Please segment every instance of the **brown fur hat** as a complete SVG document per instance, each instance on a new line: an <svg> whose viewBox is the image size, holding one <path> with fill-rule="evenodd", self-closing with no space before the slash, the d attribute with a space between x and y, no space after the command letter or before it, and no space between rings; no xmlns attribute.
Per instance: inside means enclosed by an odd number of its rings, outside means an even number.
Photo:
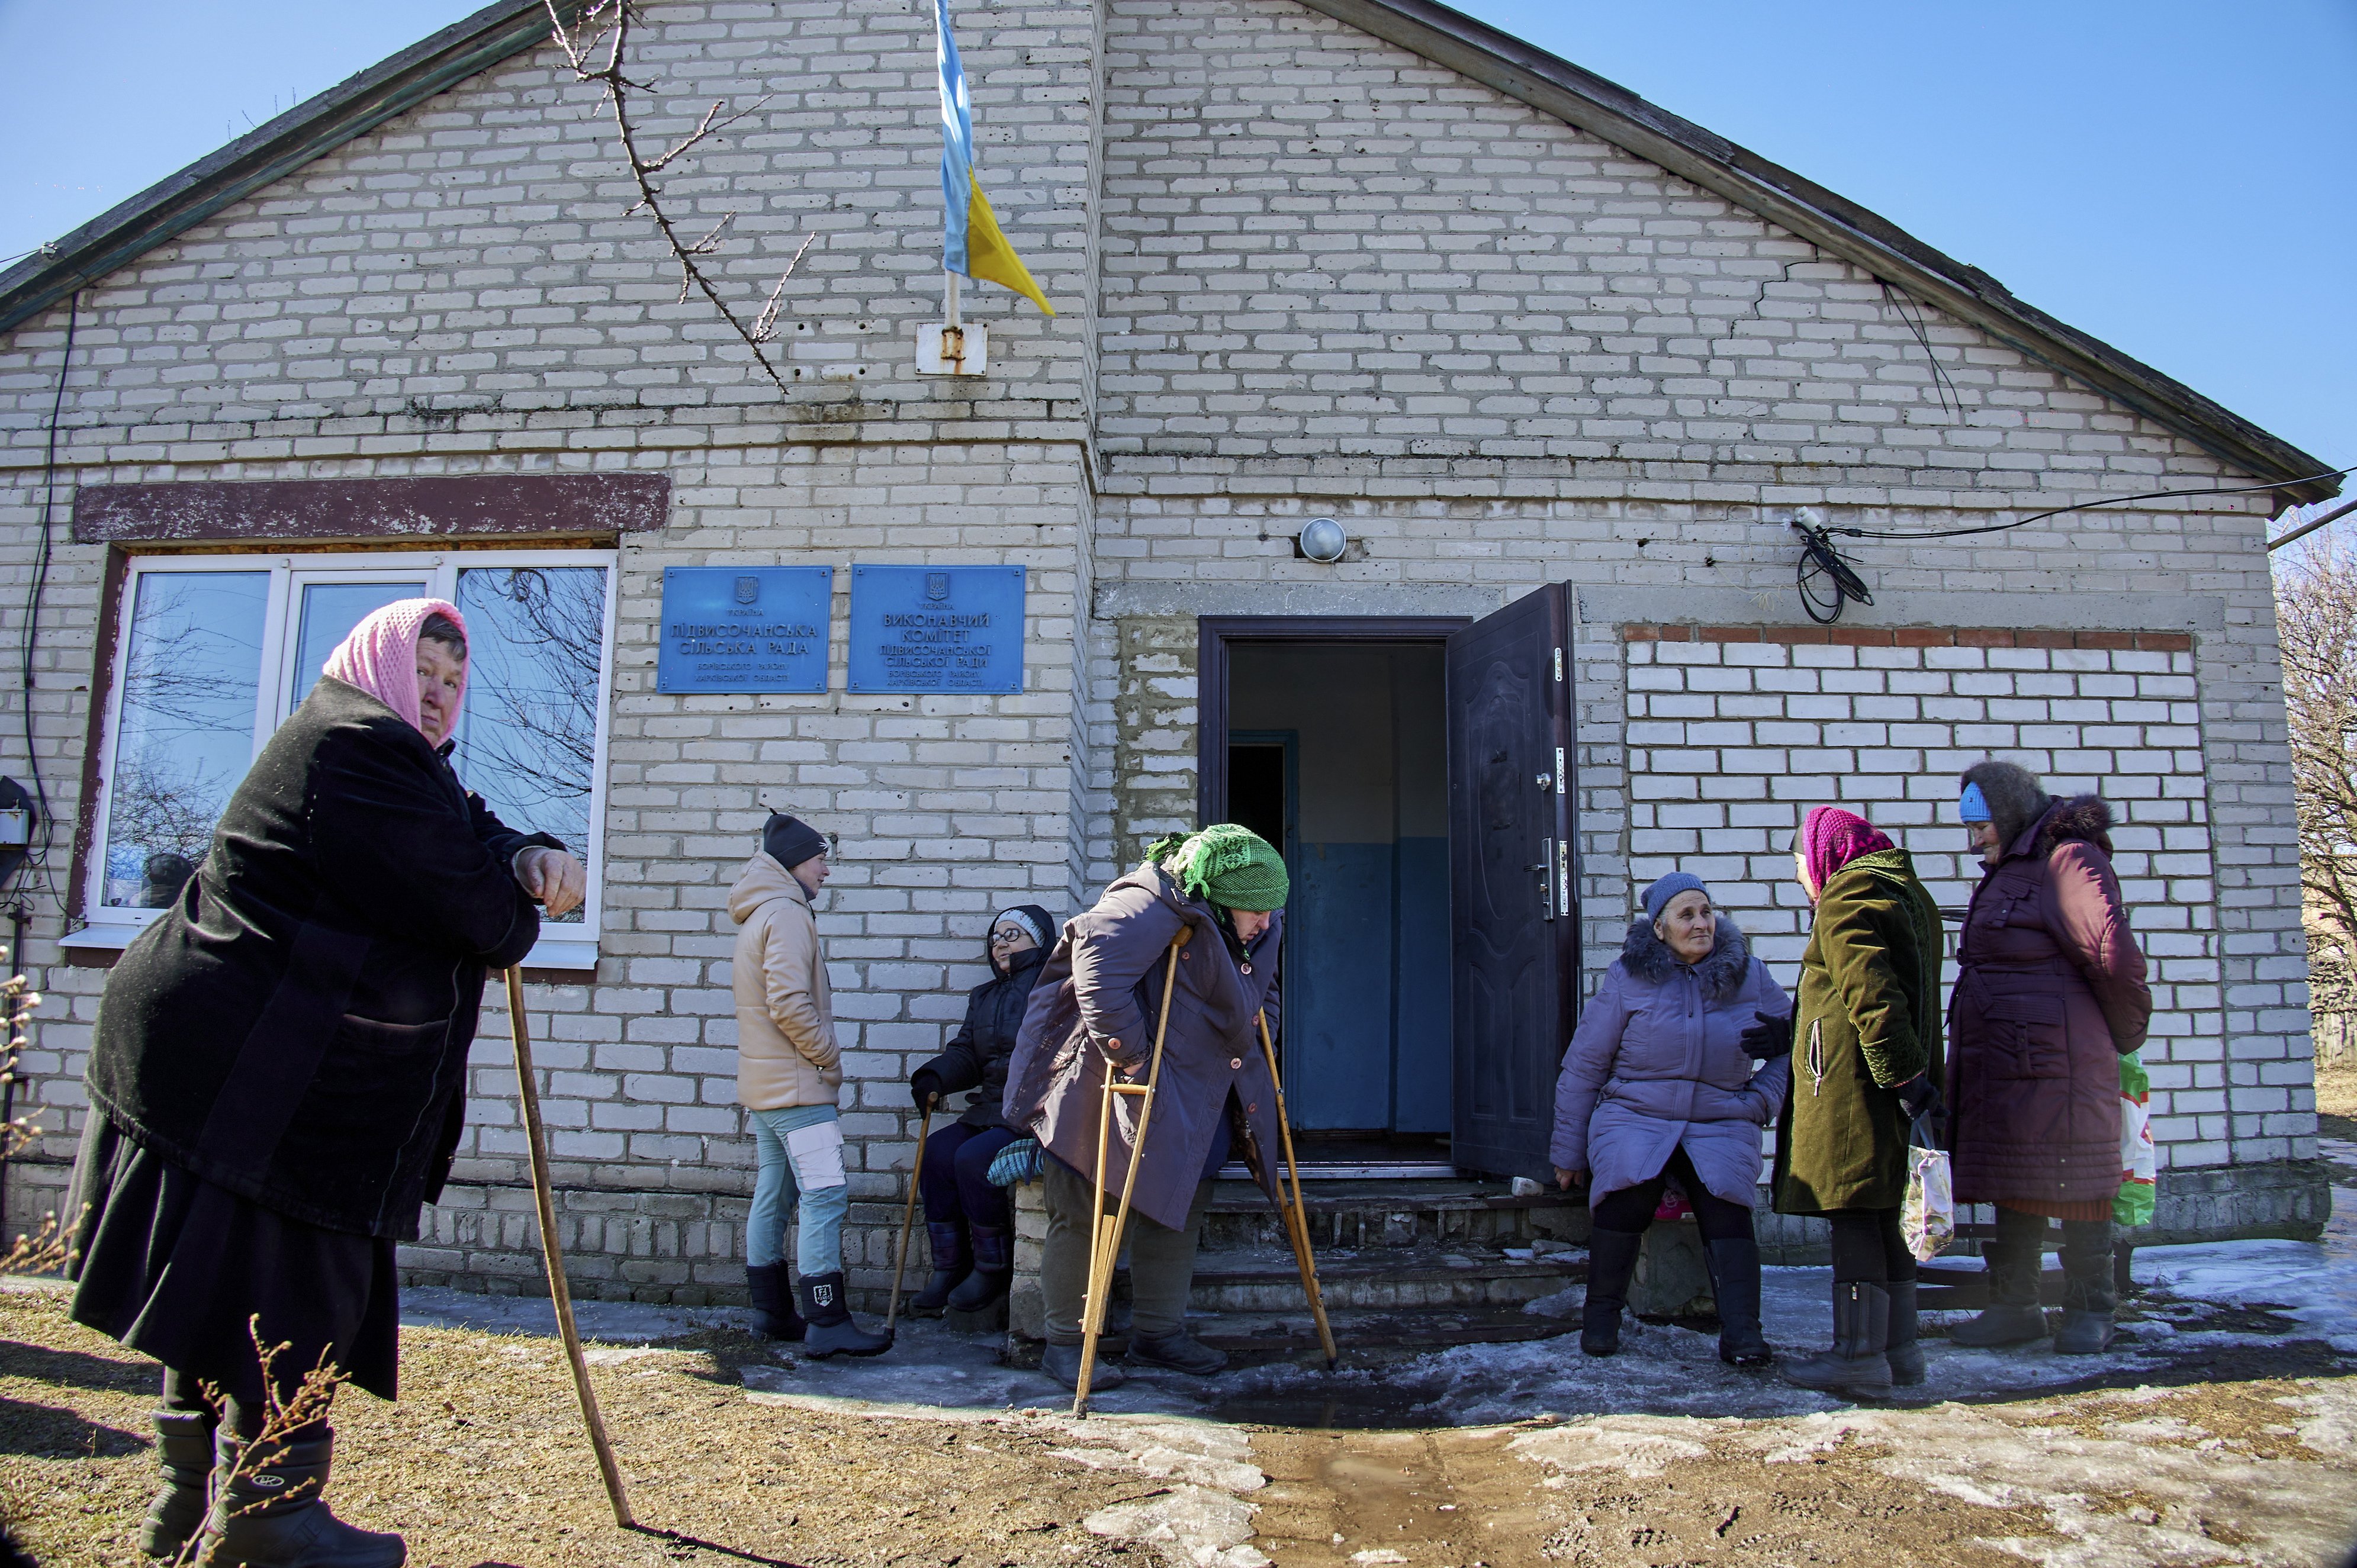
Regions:
<svg viewBox="0 0 2357 1568"><path fill-rule="evenodd" d="M2020 833L2045 814L2052 802L2037 776L2018 765L1986 757L1964 770L1958 786L1977 785L1988 807L2001 843L2010 845Z"/></svg>

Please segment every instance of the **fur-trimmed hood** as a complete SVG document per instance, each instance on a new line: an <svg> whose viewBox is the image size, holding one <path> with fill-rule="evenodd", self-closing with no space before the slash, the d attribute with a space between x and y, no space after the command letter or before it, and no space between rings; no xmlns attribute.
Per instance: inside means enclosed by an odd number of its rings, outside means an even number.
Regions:
<svg viewBox="0 0 2357 1568"><path fill-rule="evenodd" d="M2108 832L2115 822L2109 803L2096 794L2089 793L2054 800L2046 813L2021 835L2030 843L2020 844L2041 860L2050 855L2059 844L2070 842L2090 842L2108 858L2115 854Z"/></svg>
<svg viewBox="0 0 2357 1568"><path fill-rule="evenodd" d="M2038 777L2018 765L1988 757L1963 770L1958 786L1977 785L1990 811L1992 822L2001 843L2010 845L2029 827L2039 822L2053 803Z"/></svg>
<svg viewBox="0 0 2357 1568"><path fill-rule="evenodd" d="M1713 950L1693 968L1706 997L1720 1001L1736 993L1748 975L1750 957L1746 938L1730 916L1722 911L1717 915L1717 937ZM1652 922L1641 917L1631 922L1624 941L1620 961L1633 977L1654 985L1666 982L1682 961L1654 932Z"/></svg>

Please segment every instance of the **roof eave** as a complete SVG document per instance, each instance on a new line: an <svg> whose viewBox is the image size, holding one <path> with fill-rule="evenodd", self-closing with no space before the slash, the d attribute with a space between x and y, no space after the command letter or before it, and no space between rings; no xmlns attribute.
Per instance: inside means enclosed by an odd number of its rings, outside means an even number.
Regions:
<svg viewBox="0 0 2357 1568"><path fill-rule="evenodd" d="M2338 478L2310 479L2330 466L2225 409L2185 384L2020 301L1994 278L1940 252L1875 213L1553 54L1431 0L1300 0L1307 6L1499 91L1742 206L2190 440L2219 460L2264 482L2276 480L2286 499L2308 503L2340 493Z"/></svg>
<svg viewBox="0 0 2357 1568"><path fill-rule="evenodd" d="M500 0L292 109L73 231L0 275L0 331L6 331L229 207L468 78L550 38L548 0ZM562 0L559 9L570 15L582 0Z"/></svg>

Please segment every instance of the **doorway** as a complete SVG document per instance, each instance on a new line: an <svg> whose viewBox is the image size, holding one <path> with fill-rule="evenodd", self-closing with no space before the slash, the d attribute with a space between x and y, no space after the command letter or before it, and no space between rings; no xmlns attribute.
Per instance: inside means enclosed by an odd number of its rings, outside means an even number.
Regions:
<svg viewBox="0 0 2357 1568"><path fill-rule="evenodd" d="M1206 820L1232 820L1252 828L1285 854L1291 884L1283 967L1282 1047L1288 1113L1313 1165L1448 1167L1451 1125L1450 890L1444 640L1452 621L1416 635L1333 638L1334 623L1311 623L1326 635L1227 639L1223 650L1221 697L1205 714L1221 724L1215 798L1206 789Z"/></svg>
<svg viewBox="0 0 2357 1568"><path fill-rule="evenodd" d="M1324 1176L1483 1175L1546 1176L1554 1078L1577 1014L1580 952L1571 770L1577 754L1568 654L1570 603L1562 585L1548 585L1483 618L1202 618L1198 660L1200 821L1243 821L1284 851L1290 876L1279 1045L1287 1105L1306 1161Z"/></svg>

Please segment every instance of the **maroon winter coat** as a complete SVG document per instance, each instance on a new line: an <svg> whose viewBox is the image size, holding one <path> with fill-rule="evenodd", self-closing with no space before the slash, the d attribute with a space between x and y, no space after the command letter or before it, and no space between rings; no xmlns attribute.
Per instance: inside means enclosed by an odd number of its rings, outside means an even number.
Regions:
<svg viewBox="0 0 2357 1568"><path fill-rule="evenodd" d="M2089 794L2055 803L2007 847L1974 893L1962 934L1950 1016L1949 1142L1958 1202L2077 1203L2111 1198L2121 1178L2119 1057L2141 1047L2152 1008L2144 958L2132 935L2110 859L2111 810L2100 798Z"/></svg>
<svg viewBox="0 0 2357 1568"><path fill-rule="evenodd" d="M1030 1130L1048 1152L1086 1177L1095 1173L1103 1075L1109 1054L1140 1082L1151 1054L1171 942L1183 934L1161 1074L1133 1201L1137 1210L1171 1229L1182 1229L1222 1118L1230 1118L1232 1146L1275 1202L1276 1105L1256 1022L1264 1010L1273 1033L1279 1029L1278 959L1283 931L1282 910L1247 948L1243 966L1229 953L1210 903L1183 894L1159 867L1140 867L1115 880L1092 909L1068 922L1035 983L1007 1071L1004 1117L1008 1125ZM1125 1096L1118 1101L1104 1177L1109 1195L1117 1192L1127 1170L1140 1100Z"/></svg>

